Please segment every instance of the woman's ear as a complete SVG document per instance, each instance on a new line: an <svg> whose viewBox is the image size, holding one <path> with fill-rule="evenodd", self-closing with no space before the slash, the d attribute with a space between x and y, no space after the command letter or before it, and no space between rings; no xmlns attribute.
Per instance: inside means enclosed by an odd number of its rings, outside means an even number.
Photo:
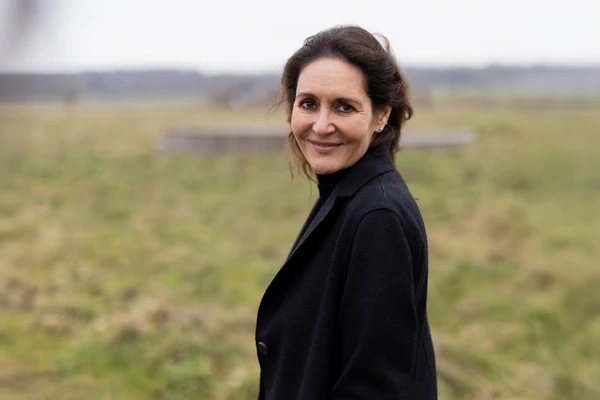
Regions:
<svg viewBox="0 0 600 400"><path fill-rule="evenodd" d="M384 129L387 122L391 113L392 108L391 104L388 104L379 111L377 112L378 130L379 131L383 130Z"/></svg>

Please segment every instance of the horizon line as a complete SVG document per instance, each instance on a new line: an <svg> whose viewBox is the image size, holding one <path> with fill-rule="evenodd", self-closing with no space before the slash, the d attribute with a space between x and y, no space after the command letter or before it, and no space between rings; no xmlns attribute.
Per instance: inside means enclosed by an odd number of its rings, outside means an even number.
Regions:
<svg viewBox="0 0 600 400"><path fill-rule="evenodd" d="M191 66L163 64L165 65L136 65L102 66L87 68L8 68L0 67L0 74L27 75L74 75L90 73L133 72L156 72L163 71L187 73L191 72L207 76L221 76L225 75L240 76L275 75L281 73L282 68L266 68L259 70L255 69L246 71L225 69L205 69ZM412 69L431 70L483 70L497 68L538 69L595 69L600 68L600 60L595 62L567 63L552 62L524 63L492 62L480 65L460 64L437 65L431 64L400 64L402 70Z"/></svg>

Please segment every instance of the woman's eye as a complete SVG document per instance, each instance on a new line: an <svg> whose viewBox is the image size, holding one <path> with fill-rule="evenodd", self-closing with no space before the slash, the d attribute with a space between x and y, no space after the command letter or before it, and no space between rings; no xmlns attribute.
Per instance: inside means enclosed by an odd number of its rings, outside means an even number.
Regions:
<svg viewBox="0 0 600 400"><path fill-rule="evenodd" d="M305 100L300 103L300 107L307 109L311 109L315 107L315 103L313 101L309 100Z"/></svg>
<svg viewBox="0 0 600 400"><path fill-rule="evenodd" d="M344 113L348 113L353 111L354 109L355 108L347 104L343 104L338 107L338 110Z"/></svg>

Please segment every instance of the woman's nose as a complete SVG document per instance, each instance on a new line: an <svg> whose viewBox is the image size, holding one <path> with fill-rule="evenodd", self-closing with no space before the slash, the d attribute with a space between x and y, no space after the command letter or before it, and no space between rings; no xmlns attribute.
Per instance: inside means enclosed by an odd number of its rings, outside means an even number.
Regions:
<svg viewBox="0 0 600 400"><path fill-rule="evenodd" d="M325 109L321 109L318 115L316 120L313 125L313 131L318 135L326 135L335 132L335 127L331 118L329 111Z"/></svg>

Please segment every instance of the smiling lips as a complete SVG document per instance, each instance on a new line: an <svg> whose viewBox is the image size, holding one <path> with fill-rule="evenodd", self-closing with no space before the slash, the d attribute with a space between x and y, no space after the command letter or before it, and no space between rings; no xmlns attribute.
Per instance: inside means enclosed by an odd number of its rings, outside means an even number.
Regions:
<svg viewBox="0 0 600 400"><path fill-rule="evenodd" d="M313 149L322 154L326 154L331 152L333 151L341 145L340 143L329 143L325 142L309 141L312 145Z"/></svg>

